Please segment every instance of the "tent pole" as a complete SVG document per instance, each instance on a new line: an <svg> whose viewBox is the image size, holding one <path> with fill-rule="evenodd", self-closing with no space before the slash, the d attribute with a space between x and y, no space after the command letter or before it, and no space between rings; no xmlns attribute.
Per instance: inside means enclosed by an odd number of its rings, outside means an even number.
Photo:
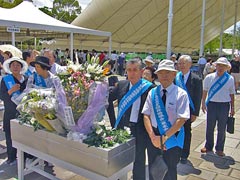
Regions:
<svg viewBox="0 0 240 180"><path fill-rule="evenodd" d="M206 4L206 0L203 0L202 13L202 17L201 30L201 34L200 47L200 51L199 56L202 56L204 52L204 38L205 24L205 14Z"/></svg>
<svg viewBox="0 0 240 180"><path fill-rule="evenodd" d="M220 40L219 56L219 58L222 54L222 47L223 49L222 45L222 41L224 28L224 21L225 7L225 0L222 0L222 10L221 25Z"/></svg>
<svg viewBox="0 0 240 180"><path fill-rule="evenodd" d="M15 32L12 32L12 45L15 46Z"/></svg>
<svg viewBox="0 0 240 180"><path fill-rule="evenodd" d="M34 48L36 51L36 41L37 41L35 36L34 39Z"/></svg>
<svg viewBox="0 0 240 180"><path fill-rule="evenodd" d="M70 56L72 62L73 60L73 32L71 32L70 35Z"/></svg>
<svg viewBox="0 0 240 180"><path fill-rule="evenodd" d="M109 51L108 49L109 53L109 56L107 57L111 57L112 43L112 38L113 37L109 36Z"/></svg>
<svg viewBox="0 0 240 180"><path fill-rule="evenodd" d="M237 14L238 4L237 0L235 0L235 13L234 24L233 37L232 52L232 60L234 56L235 47L236 39L236 33L237 19Z"/></svg>
<svg viewBox="0 0 240 180"><path fill-rule="evenodd" d="M171 46L172 30L172 26L173 12L172 13L173 9L173 0L169 0L169 6L168 21L168 30L167 45L167 59L170 59L171 53Z"/></svg>

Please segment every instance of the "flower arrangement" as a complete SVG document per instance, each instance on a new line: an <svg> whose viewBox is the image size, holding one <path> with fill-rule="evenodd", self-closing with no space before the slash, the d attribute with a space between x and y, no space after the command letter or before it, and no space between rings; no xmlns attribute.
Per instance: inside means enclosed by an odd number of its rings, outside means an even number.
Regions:
<svg viewBox="0 0 240 180"><path fill-rule="evenodd" d="M87 63L83 64L72 64L70 63L67 67L67 71L64 73L58 74L59 78L60 78L66 94L68 105L72 108L73 116L75 123L76 123L87 108L90 100L89 96L90 88L94 83L96 81L104 81L105 76L107 72L103 68L104 65L102 66L97 63L99 63L99 59L94 57L92 57L92 59L87 61Z"/></svg>
<svg viewBox="0 0 240 180"><path fill-rule="evenodd" d="M32 125L33 125L35 130L39 129L44 128L49 131L56 131L59 133L63 133L65 132L60 121L58 120L57 119L57 100L56 95L53 89L49 88L47 89L32 89L27 93L23 96L21 103L17 106L17 110L20 112L20 116L17 118L19 119L21 124L26 123Z"/></svg>
<svg viewBox="0 0 240 180"><path fill-rule="evenodd" d="M114 145L123 143L127 141L131 136L131 132L129 128L121 129L112 129L111 126L107 126L105 122L106 121L102 121L97 123L93 126L93 130L92 132L88 134L87 138L82 141L90 146L93 146L105 148L113 147Z"/></svg>
<svg viewBox="0 0 240 180"><path fill-rule="evenodd" d="M104 148L110 148L118 144L124 143L131 138L131 133L130 129L125 127L124 129L112 129L112 127L111 126L107 124L105 120L101 120L103 121L95 122L90 133L86 135L82 134L83 133L71 132L71 134L68 134L68 139L74 140L75 141L79 141L89 145L90 146L94 146Z"/></svg>

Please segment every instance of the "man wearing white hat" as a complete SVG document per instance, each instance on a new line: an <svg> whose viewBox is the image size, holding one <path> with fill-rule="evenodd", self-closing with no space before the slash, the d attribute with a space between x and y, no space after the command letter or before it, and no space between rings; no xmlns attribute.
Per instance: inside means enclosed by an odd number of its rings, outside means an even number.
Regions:
<svg viewBox="0 0 240 180"><path fill-rule="evenodd" d="M160 148L161 150L160 137L165 147L163 155L163 158L168 168L164 180L177 180L177 165L180 159L181 151L183 147L184 141L184 130L183 126L186 120L190 118L189 100L186 91L172 83L176 75L177 70L175 69L173 61L169 60L162 60L159 64L158 69L154 72L157 74L160 85L150 90L144 105L142 112L144 115L144 121L145 127L152 142L155 147L154 155L156 159L159 154L161 153ZM155 177L156 179L160 179L160 177ZM150 165L150 173L152 167ZM160 175L158 172L157 176Z"/></svg>
<svg viewBox="0 0 240 180"><path fill-rule="evenodd" d="M155 63L154 62L152 56L147 56L144 60L144 64L148 67L153 67Z"/></svg>
<svg viewBox="0 0 240 180"><path fill-rule="evenodd" d="M231 65L229 61L224 57L220 57L214 64L216 65L216 72L209 74L205 77L203 85L202 107L203 113L207 112L206 140L205 146L201 150L202 153L206 153L213 150L214 142L214 131L217 121L217 140L215 148L217 156L224 156L224 148L226 132L226 126L229 114L232 116L235 114L234 109L234 96L235 92L234 81L233 77L226 72L231 69Z"/></svg>

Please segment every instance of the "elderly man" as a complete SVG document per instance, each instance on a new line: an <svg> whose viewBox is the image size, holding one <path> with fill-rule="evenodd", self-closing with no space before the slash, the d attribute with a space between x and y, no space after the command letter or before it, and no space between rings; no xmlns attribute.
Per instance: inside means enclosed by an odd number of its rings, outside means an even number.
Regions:
<svg viewBox="0 0 240 180"><path fill-rule="evenodd" d="M228 60L224 57L220 57L214 64L216 65L216 72L207 75L204 80L203 86L202 105L202 109L204 113L207 112L206 140L205 146L201 150L202 153L206 153L213 150L214 142L214 131L217 121L217 140L215 148L217 156L224 156L224 148L226 132L226 126L229 114L232 116L235 114L234 107L234 96L235 92L234 81L233 77L226 72L231 69L231 65Z"/></svg>
<svg viewBox="0 0 240 180"><path fill-rule="evenodd" d="M196 74L190 71L190 69L192 65L192 60L190 56L188 55L181 55L178 61L178 68L179 72L178 72L176 77L175 80L176 85L180 87L186 91L188 95L190 103L189 105L190 107L190 119L187 120L184 125L184 130L185 134L184 145L182 152L181 158L180 162L183 164L187 164L187 159L189 155L190 151L191 139L192 134L191 133L191 123L195 121L197 116L199 116L200 106L201 106L202 88L202 81L200 77Z"/></svg>
<svg viewBox="0 0 240 180"><path fill-rule="evenodd" d="M146 180L145 169L145 160L146 162L145 151L147 147L149 164L151 164L152 158L152 154L151 150L155 148L153 146L151 143L144 126L143 120L143 116L141 113L143 105L147 96L148 91L153 87L150 82L141 78L142 73L141 62L139 59L132 59L127 62L126 66L126 70L128 78L128 80L120 81L118 82L117 86L110 90L109 99L109 108L113 108L112 103L114 100L118 100L119 107L118 110L118 116L115 124L115 128L117 127L119 128L130 127L132 135L136 138L136 153L135 151L136 157L134 162L133 171L133 180ZM115 117L114 110L108 109L110 119L111 123L115 121ZM153 178L149 175L150 180Z"/></svg>
<svg viewBox="0 0 240 180"><path fill-rule="evenodd" d="M163 180L177 180L177 165L180 159L181 151L183 147L184 141L184 130L183 126L186 121L190 116L189 103L188 96L185 90L173 84L173 81L176 75L177 70L175 69L173 61L169 60L162 60L159 64L158 69L154 72L157 74L160 84L149 92L142 111L144 115L144 121L145 127L153 145L155 146L154 159L161 153L160 148L161 150L160 137L165 145L163 156L165 162L168 168L168 170ZM150 164L150 173L152 168ZM154 177L158 180L160 178Z"/></svg>
<svg viewBox="0 0 240 180"><path fill-rule="evenodd" d="M43 56L47 57L49 60L50 65L51 67L50 72L54 74L54 75L57 74L61 73L66 71L66 67L60 65L55 62L55 53L51 50L48 49L43 52Z"/></svg>

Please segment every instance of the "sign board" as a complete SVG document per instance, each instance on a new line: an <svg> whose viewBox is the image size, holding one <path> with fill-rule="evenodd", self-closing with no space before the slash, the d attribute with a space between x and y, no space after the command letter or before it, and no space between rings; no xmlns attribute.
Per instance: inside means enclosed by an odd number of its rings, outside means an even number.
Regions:
<svg viewBox="0 0 240 180"><path fill-rule="evenodd" d="M18 27L7 27L7 32L12 32L19 33L20 32L20 28Z"/></svg>

